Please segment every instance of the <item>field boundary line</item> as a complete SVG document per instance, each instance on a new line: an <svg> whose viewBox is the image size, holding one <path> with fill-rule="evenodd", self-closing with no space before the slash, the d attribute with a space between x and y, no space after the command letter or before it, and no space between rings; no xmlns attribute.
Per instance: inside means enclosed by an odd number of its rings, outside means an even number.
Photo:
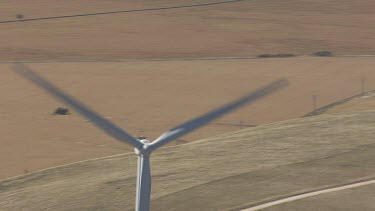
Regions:
<svg viewBox="0 0 375 211"><path fill-rule="evenodd" d="M347 98L342 99L326 105L319 108L315 110L308 113L301 117L302 118L314 116L322 114L322 113L330 108L334 107L352 100L358 98L370 95L374 93L375 93L375 89L373 90L367 91L362 93L351 96Z"/></svg>
<svg viewBox="0 0 375 211"><path fill-rule="evenodd" d="M273 206L290 202L306 198L328 193L338 191L354 188L363 186L368 185L375 184L375 179L371 180L358 182L332 188L325 189L296 195L281 199L276 200L258 205L245 209L240 210L242 211L255 211L259 210Z"/></svg>
<svg viewBox="0 0 375 211"><path fill-rule="evenodd" d="M29 172L30 173L22 174L18 175L2 179L1 181L0 179L0 184L4 182L10 181L31 175L36 174L41 172L55 169L72 165L83 163L91 161L95 161L97 160L113 158L127 155L134 154L133 152L128 152L124 153L117 154L101 157L94 158L68 163L64 164L41 169Z"/></svg>
<svg viewBox="0 0 375 211"><path fill-rule="evenodd" d="M23 22L38 21L56 19L64 19L71 18L84 17L91 16L106 15L124 13L144 12L149 11L171 10L174 9L188 8L199 7L215 5L232 3L244 1L251 1L249 0L226 0L222 1L203 3L199 3L187 5L166 6L162 7L147 8L141 9L120 10L116 11L99 12L93 13L75 14L69 15L53 16L34 18L22 19L10 20L0 21L0 24L15 23Z"/></svg>
<svg viewBox="0 0 375 211"><path fill-rule="evenodd" d="M230 60L260 60L283 59L288 59L305 57L320 58L352 58L371 57L375 57L375 53L374 55L338 55L327 57L320 57L309 55L302 54L300 55L296 55L292 57L284 58L261 58L255 55L251 56L223 56L209 57L211 56L203 57L179 57L171 58L173 57L167 58L128 58L106 59L79 59L57 60L18 60L20 61L14 60L0 60L0 64L24 63L36 64L53 63L101 63L99 62L106 63L115 63L138 62L170 62L193 61L207 61L214 60L212 61Z"/></svg>

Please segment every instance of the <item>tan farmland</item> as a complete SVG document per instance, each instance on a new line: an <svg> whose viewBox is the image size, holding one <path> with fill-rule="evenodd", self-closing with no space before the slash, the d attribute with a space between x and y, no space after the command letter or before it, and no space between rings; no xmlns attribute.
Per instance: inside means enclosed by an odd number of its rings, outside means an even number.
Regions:
<svg viewBox="0 0 375 211"><path fill-rule="evenodd" d="M157 58L235 56L255 56L259 54L274 53L310 54L316 51L328 50L338 54L375 54L375 27L369 27L375 25L375 2L371 0L283 0L247 0L233 3L201 7L96 16L82 17L71 19L60 19L18 23L0 24L0 61L17 60L30 60L103 59L110 60L128 58ZM14 20L17 14L22 14L25 18L32 18L112 11L160 7L170 5L185 5L202 2L213 2L213 0L173 0L107 1L73 0L66 1L52 0L29 1L25 0L2 0L0 4L0 21Z"/></svg>
<svg viewBox="0 0 375 211"><path fill-rule="evenodd" d="M25 62L37 72L135 136L153 139L168 129L279 78L287 78L291 84L287 88L238 111L215 121L203 128L170 144L175 146L162 149L152 156L153 191L152 196L152 210L230 210L244 208L295 194L375 178L374 96L360 97L325 110L323 115L306 118L301 117L318 108L375 88L375 0L248 0L208 6L132 12L71 18L42 20L25 22L1 23L21 16L25 19L125 10L134 10L214 2L216 0L110 0L106 1L78 0L59 1L55 0L2 0L0 7L0 181L0 210L133 210L134 201L136 157L129 146L117 142L97 129L90 123L75 113L65 116L50 115L56 108L65 106L9 70L14 61ZM371 197L375 195L373 185L334 194L330 194L270 208L268 210L300 210L305 207L338 210L373 210L375 205ZM296 55L290 58L258 59L259 54L283 54ZM325 50L333 52L334 57L312 57L312 53ZM53 168L57 166L117 154L121 155ZM193 143L187 143L207 137L212 137ZM353 202L352 197L361 198Z"/></svg>
<svg viewBox="0 0 375 211"><path fill-rule="evenodd" d="M375 64L375 60L371 58L324 58L302 57L288 59L201 61L177 61L102 63L57 63L29 64L42 75L116 123L135 136L146 136L152 139L176 125L236 98L262 85L281 77L289 79L291 85L287 88L231 115L222 118L173 144L178 144L250 126L301 117L312 110L312 94L317 95L317 107L360 93L360 77L367 76L368 88L375 82L375 73L372 68ZM9 70L9 64L1 65L3 79L0 85L2 99L0 129L2 136L1 160L0 165L2 178L30 171L85 159L121 153L129 150L128 146L117 142L95 128L91 124L75 114L67 116L55 116L51 114L56 108L63 105Z"/></svg>

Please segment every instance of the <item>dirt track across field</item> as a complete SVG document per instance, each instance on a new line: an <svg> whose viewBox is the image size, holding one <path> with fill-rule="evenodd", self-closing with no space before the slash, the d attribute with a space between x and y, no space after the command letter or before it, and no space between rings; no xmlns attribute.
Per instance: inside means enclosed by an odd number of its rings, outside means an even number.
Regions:
<svg viewBox="0 0 375 211"><path fill-rule="evenodd" d="M370 180L366 181L362 181L337 187L329 188L302 194L296 195L281 199L261 204L241 211L250 211L263 210L267 208L272 207L271 209L281 210L279 206L281 203L285 210L291 210L290 205L296 201L303 200L307 198L313 198L311 197L321 198L325 198L324 194L330 194L334 192L340 192L333 194L340 195L346 192L353 191L350 189L355 189L354 191L358 191L365 190L366 192L362 193L361 192L361 196L367 196L372 194L366 194L367 190L371 190L371 185L374 185L375 180ZM357 201L353 207L353 209L364 210L363 207L365 206L370 209L370 205L372 207L372 211L375 207L367 203L371 203L371 199L367 199L364 203L359 205ZM321 202L315 202L314 204L315 206L307 206L308 208L315 210L317 209L315 203L320 205L323 209L327 209L327 204L323 206L322 205ZM344 203L340 202L341 208L348 208L348 203L351 203L353 201L353 197ZM327 200L330 204L334 203L337 204L337 201L342 201L336 196L334 200ZM293 209L298 210L306 210L306 202L302 202L304 203L300 203L304 208ZM362 187L363 186L370 186L370 187ZM283 204L288 203L287 206ZM368 197L371 198L371 196Z"/></svg>

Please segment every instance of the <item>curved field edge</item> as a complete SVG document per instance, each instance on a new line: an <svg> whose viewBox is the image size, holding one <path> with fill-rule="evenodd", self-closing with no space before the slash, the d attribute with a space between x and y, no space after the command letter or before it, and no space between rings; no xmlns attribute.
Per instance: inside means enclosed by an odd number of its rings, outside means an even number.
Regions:
<svg viewBox="0 0 375 211"><path fill-rule="evenodd" d="M361 146L354 150L336 154L334 155L293 164L280 166L248 172L213 181L162 197L155 201L153 208L157 210L185 210L186 206L190 210L238 210L297 195L353 183L357 182L370 180L375 178L375 161L371 158L375 152L375 145ZM174 207L169 207L172 203Z"/></svg>
<svg viewBox="0 0 375 211"><path fill-rule="evenodd" d="M327 111L338 106L346 103L359 98L368 96L372 96L375 94L375 90L370 90L372 91L367 91L363 93L358 94L344 99L337 101L321 107L303 116L303 117L307 117L319 115L323 114Z"/></svg>
<svg viewBox="0 0 375 211"><path fill-rule="evenodd" d="M153 183L152 204L153 210L178 210L183 206L184 210L193 210L197 208L217 208L221 210L234 209L238 206L250 203L257 203L286 195L358 180L375 174L374 162L371 156L374 150L375 111L368 111L354 114L328 115L292 120L242 130L181 146L164 148L152 156L152 167ZM7 180L0 183L0 207L5 209L58 210L132 210L134 201L136 158L135 154L125 154L119 156L77 163Z"/></svg>

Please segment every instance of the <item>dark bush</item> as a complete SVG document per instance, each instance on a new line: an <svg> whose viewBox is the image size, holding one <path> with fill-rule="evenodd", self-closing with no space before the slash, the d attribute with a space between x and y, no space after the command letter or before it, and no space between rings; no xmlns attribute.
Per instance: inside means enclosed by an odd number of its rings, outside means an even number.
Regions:
<svg viewBox="0 0 375 211"><path fill-rule="evenodd" d="M69 109L60 107L56 109L53 114L56 115L66 115L70 114Z"/></svg>
<svg viewBox="0 0 375 211"><path fill-rule="evenodd" d="M259 58L284 58L293 57L296 55L292 54L263 54L256 56Z"/></svg>
<svg viewBox="0 0 375 211"><path fill-rule="evenodd" d="M23 19L25 17L21 14L17 14L16 17L18 19Z"/></svg>
<svg viewBox="0 0 375 211"><path fill-rule="evenodd" d="M319 51L312 54L315 56L324 57L328 57L333 56L332 52L328 51Z"/></svg>
<svg viewBox="0 0 375 211"><path fill-rule="evenodd" d="M272 55L270 54L262 54L257 56L259 58L271 58Z"/></svg>

